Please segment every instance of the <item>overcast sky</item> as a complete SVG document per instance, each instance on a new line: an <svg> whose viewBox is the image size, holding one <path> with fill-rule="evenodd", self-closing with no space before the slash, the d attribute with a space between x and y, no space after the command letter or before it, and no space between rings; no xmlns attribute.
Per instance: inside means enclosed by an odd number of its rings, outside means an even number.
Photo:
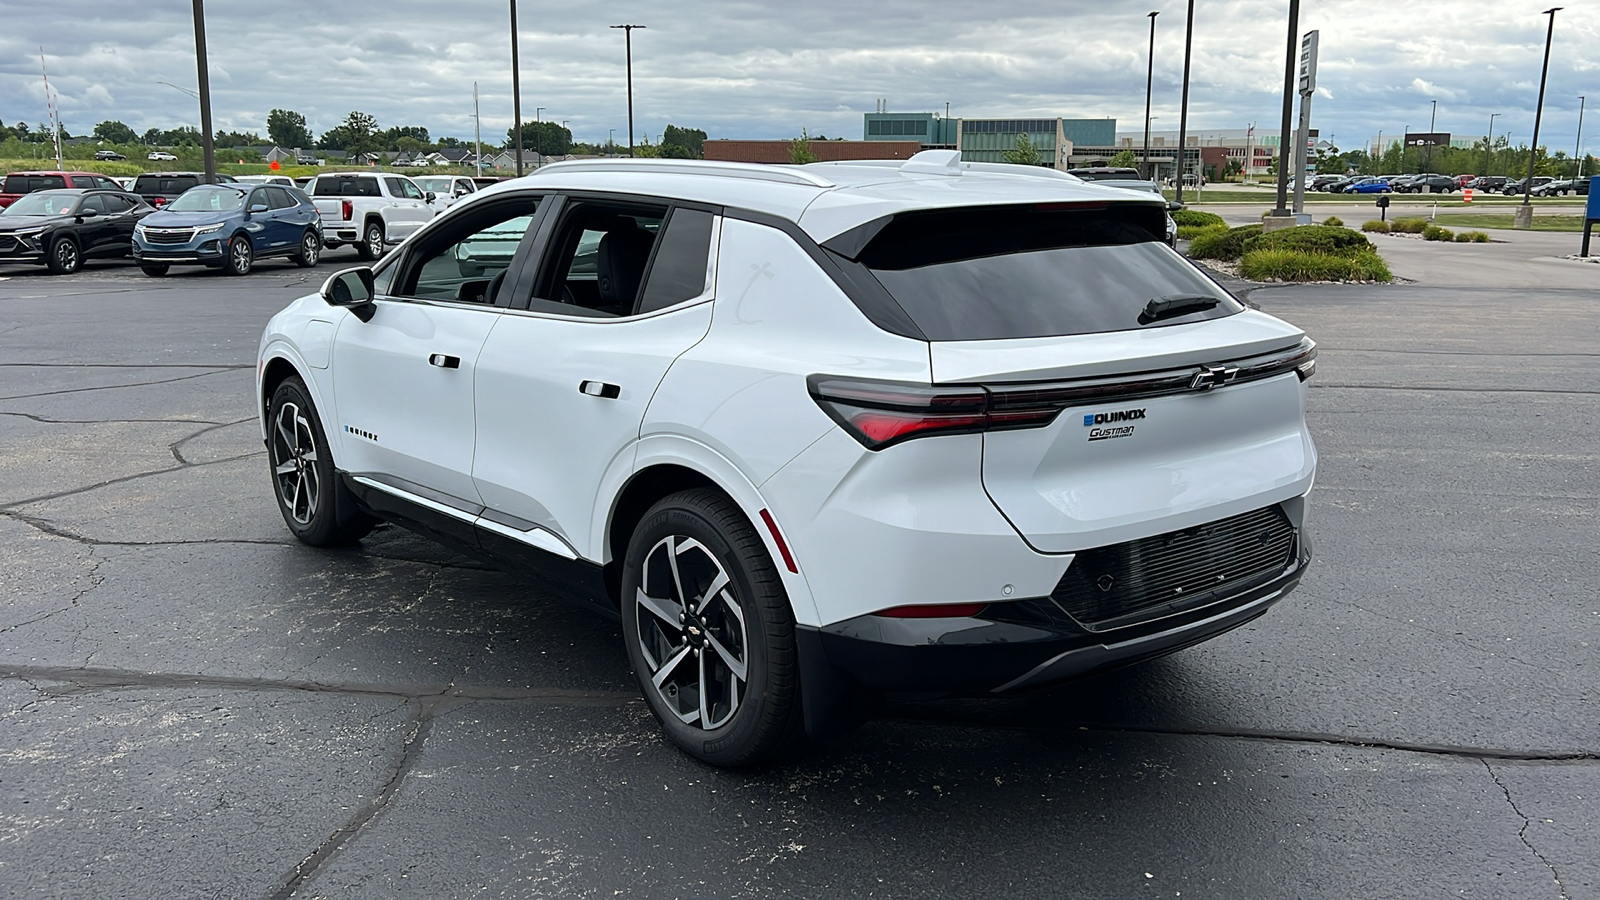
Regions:
<svg viewBox="0 0 1600 900"><path fill-rule="evenodd" d="M634 34L636 132L657 137L667 123L703 128L711 138L784 138L801 132L861 138L862 115L886 97L891 111L952 110L953 116L1115 116L1120 131L1138 130L1143 113L1149 11L1158 9L1154 111L1158 131L1177 128L1182 67L1184 2L972 0L808 0L802 3L679 0L673 3L520 0L523 116L566 121L578 140L627 139L623 35L605 26L629 21L649 26ZM508 13L506 0L274 3L215 0L206 7L215 127L265 133L265 114L276 106L300 111L318 135L355 109L373 114L381 126L424 124L434 136L472 137L472 82L479 84L484 139L503 140L512 117ZM1302 30L1321 29L1321 67L1313 124L1349 149L1377 135L1427 130L1431 99L1439 100L1437 130L1481 136L1496 111L1495 133L1530 139L1545 31L1544 0L1312 0L1303 5ZM111 5L103 0L56 0L43 4L7 3L0 19L0 122L45 120L39 53L41 44L67 128L82 135L103 119L119 119L137 129L199 124L195 100L160 81L193 88L196 80L190 3L174 0ZM1197 0L1190 132L1279 124L1288 0ZM1600 21L1587 0L1558 14L1541 143L1573 152L1580 93L1600 101ZM1600 137L1600 115L1584 130Z"/></svg>

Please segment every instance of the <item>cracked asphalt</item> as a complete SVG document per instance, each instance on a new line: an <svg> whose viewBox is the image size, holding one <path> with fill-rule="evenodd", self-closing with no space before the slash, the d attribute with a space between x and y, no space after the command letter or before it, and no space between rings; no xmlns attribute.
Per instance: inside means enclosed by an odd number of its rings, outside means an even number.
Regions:
<svg viewBox="0 0 1600 900"><path fill-rule="evenodd" d="M191 271L154 281L130 266L99 263L72 277L0 271L0 896L243 898L549 897L1349 897L1600 898L1600 522L1600 290L1484 286L1290 287L1254 289L1251 301L1306 328L1323 347L1308 413L1323 456L1311 520L1317 558L1301 589L1263 618L1216 641L1139 666L1007 700L895 703L862 729L799 758L745 773L710 770L670 748L636 694L616 627L530 584L386 527L352 550L316 551L292 542L273 503L250 398L256 341L266 317L346 262L339 253L312 272L269 263L244 280Z"/></svg>

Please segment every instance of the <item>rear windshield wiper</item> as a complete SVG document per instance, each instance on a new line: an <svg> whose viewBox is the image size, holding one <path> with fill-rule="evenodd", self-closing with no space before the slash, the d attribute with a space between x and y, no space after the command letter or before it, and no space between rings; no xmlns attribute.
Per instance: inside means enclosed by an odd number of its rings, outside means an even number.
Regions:
<svg viewBox="0 0 1600 900"><path fill-rule="evenodd" d="M1170 295L1152 299L1146 304L1139 317L1140 324L1146 325L1161 319L1179 316L1216 307L1222 301L1214 296L1192 295Z"/></svg>

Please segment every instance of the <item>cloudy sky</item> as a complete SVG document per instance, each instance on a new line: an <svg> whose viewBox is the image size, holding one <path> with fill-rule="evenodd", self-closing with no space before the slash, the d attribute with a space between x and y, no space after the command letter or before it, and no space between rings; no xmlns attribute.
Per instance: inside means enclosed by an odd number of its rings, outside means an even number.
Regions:
<svg viewBox="0 0 1600 900"><path fill-rule="evenodd" d="M629 21L649 26L634 33L636 130L657 137L667 123L703 128L711 137L780 138L809 133L860 138L863 114L885 97L892 111L942 110L948 101L955 116L1109 116L1130 132L1142 126L1149 10L1158 10L1154 112L1157 130L1177 129L1185 4L1179 0L964 0L808 0L798 3L679 0L673 3L520 0L523 116L566 121L579 140L626 139L623 35L605 26ZM512 116L507 0L273 3L213 0L206 9L215 126L264 133L266 113L275 106L301 111L318 135L355 109L373 113L381 126L421 124L433 134L471 138L472 84L478 81L485 139L502 140ZM1544 0L1309 0L1302 11L1302 30L1321 29L1321 68L1313 123L1342 146L1427 126L1431 100L1439 100L1437 130L1481 136L1496 111L1496 130L1525 143L1531 134L1545 29ZM192 88L196 81L190 3L174 0L112 5L100 0L55 0L47 4L7 3L0 21L0 122L46 119L39 68L41 44L67 128L82 135L103 119L120 119L136 129L198 124L195 100L161 81ZM1288 0L1197 0L1189 130L1278 125ZM1590 0L1558 13L1542 144L1572 152L1581 93L1600 101L1600 21ZM1600 116L1593 117L1584 142L1587 150L1600 153Z"/></svg>

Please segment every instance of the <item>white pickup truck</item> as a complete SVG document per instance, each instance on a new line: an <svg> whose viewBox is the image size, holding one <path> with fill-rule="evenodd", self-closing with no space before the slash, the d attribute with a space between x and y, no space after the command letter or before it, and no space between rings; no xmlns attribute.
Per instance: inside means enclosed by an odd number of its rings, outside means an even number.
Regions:
<svg viewBox="0 0 1600 900"><path fill-rule="evenodd" d="M443 209L432 192L423 192L409 177L390 173L353 172L319 174L305 188L319 212L323 226L324 248L333 249L345 244L353 244L363 260L372 260L382 256L387 247L399 243L419 229Z"/></svg>

